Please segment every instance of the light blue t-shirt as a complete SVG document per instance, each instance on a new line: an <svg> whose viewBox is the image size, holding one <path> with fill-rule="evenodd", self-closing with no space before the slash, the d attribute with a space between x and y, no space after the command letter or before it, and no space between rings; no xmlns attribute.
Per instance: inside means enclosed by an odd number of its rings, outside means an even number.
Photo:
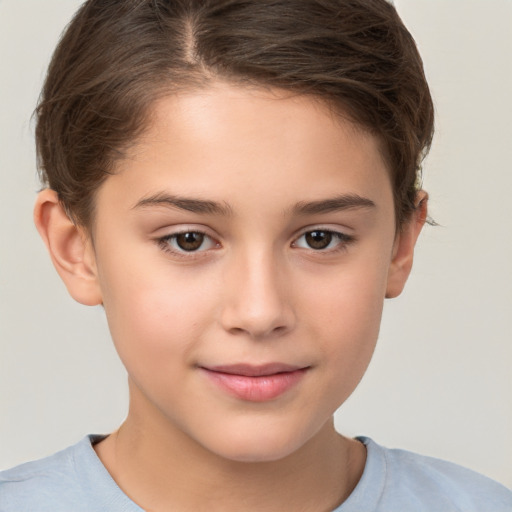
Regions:
<svg viewBox="0 0 512 512"><path fill-rule="evenodd" d="M481 475L451 463L401 450L390 450L380 446L368 438L358 438L367 446L367 460L362 478L348 499L333 512L512 512L512 492L501 485ZM28 463L0 473L0 512L144 512L141 508L126 496L116 484L98 458L92 446L102 436L88 436L77 444L42 460Z"/></svg>

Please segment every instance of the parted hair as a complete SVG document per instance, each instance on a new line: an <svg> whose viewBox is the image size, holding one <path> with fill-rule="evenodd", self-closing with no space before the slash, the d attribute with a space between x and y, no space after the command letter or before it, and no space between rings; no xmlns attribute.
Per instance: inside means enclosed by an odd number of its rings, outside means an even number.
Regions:
<svg viewBox="0 0 512 512"><path fill-rule="evenodd" d="M163 96L207 87L215 79L237 84L282 89L319 98L335 111L378 137L392 179L397 226L401 225L414 209L421 163L430 146L433 134L434 110L421 59L414 41L392 5L387 0L89 0L82 5L66 28L54 53L36 111L36 139L39 173L44 185L56 191L62 204L74 222L88 228L94 220L94 193L147 127L153 103Z"/></svg>

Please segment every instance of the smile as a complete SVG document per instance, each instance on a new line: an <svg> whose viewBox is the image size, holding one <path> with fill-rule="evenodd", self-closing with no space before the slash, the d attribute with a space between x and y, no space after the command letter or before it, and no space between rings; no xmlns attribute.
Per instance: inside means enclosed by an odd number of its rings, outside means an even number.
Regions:
<svg viewBox="0 0 512 512"><path fill-rule="evenodd" d="M269 401L277 398L293 388L301 381L309 367L299 367L276 363L257 366L243 364L208 367L200 367L209 380L222 390L242 400L257 402Z"/></svg>

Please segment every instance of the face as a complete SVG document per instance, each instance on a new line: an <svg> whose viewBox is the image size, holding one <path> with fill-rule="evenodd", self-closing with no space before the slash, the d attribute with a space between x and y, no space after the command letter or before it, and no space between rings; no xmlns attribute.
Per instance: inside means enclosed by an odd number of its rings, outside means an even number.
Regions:
<svg viewBox="0 0 512 512"><path fill-rule="evenodd" d="M275 460L292 453L330 427L333 413L355 389L369 362L376 342L395 239L395 222L390 178L375 138L333 115L317 101L276 91L250 90L219 84L205 91L162 99L155 106L152 124L128 158L118 164L117 173L107 179L97 194L93 257L95 270L114 343L128 372L131 391L131 415L159 425L216 454L237 461Z"/></svg>

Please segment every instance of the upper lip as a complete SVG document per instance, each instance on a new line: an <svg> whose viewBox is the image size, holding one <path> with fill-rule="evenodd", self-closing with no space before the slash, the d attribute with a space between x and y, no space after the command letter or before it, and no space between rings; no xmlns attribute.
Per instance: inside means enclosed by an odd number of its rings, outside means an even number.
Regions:
<svg viewBox="0 0 512 512"><path fill-rule="evenodd" d="M306 369L307 367L293 365L276 362L258 365L243 363L228 365L223 365L203 367L204 369L215 372L251 377L266 376Z"/></svg>

